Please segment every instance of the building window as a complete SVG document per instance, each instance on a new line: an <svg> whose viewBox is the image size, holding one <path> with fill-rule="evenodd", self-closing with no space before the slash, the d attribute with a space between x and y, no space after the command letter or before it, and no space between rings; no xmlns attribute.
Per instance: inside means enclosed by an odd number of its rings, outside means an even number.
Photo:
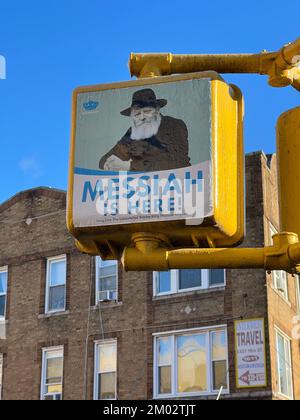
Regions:
<svg viewBox="0 0 300 420"><path fill-rule="evenodd" d="M67 262L65 254L64 256L49 258L47 262L47 276L46 299L46 313L51 313L56 312L65 311L66 303L66 274Z"/></svg>
<svg viewBox="0 0 300 420"><path fill-rule="evenodd" d="M273 270L272 273L273 286L287 301L289 297L288 294L288 281L287 274L285 271L279 270ZM270 223L270 227L271 245L273 245L273 242L272 237L276 234L278 233L274 226Z"/></svg>
<svg viewBox="0 0 300 420"><path fill-rule="evenodd" d="M117 345L116 341L108 341L104 342L99 342L95 343L95 367L94 390L94 400L115 400L117 395Z"/></svg>
<svg viewBox="0 0 300 420"><path fill-rule="evenodd" d="M63 386L63 366L64 354L63 347L59 347L57 348L43 349L42 374L42 379L41 400L62 400Z"/></svg>
<svg viewBox="0 0 300 420"><path fill-rule="evenodd" d="M0 354L0 400L2 400L2 393L3 377L3 354Z"/></svg>
<svg viewBox="0 0 300 420"><path fill-rule="evenodd" d="M290 340L284 335L277 331L276 334L276 341L277 363L278 385L278 393L290 399L293 399L292 371L291 355Z"/></svg>
<svg viewBox="0 0 300 420"><path fill-rule="evenodd" d="M221 387L227 389L227 348L226 335L224 331L217 331L211 333L211 342L212 350L211 348L212 360L212 389L215 391L220 390Z"/></svg>
<svg viewBox="0 0 300 420"><path fill-rule="evenodd" d="M7 267L2 267L4 268L0 268L0 320L4 320L6 316L6 311L7 291L7 285L8 271Z"/></svg>
<svg viewBox="0 0 300 420"><path fill-rule="evenodd" d="M287 274L285 271L281 271L277 270L275 271L273 271L273 284L275 289L282 294L283 297L287 300L288 300L288 291L287 278Z"/></svg>
<svg viewBox="0 0 300 420"><path fill-rule="evenodd" d="M182 332L174 334L159 334L154 339L154 397L157 398L193 396L215 394L223 387L223 392L228 393L229 387L228 370L227 329L215 329L213 330L197 330Z"/></svg>
<svg viewBox="0 0 300 420"><path fill-rule="evenodd" d="M186 270L173 270L162 272L154 272L154 295L164 295L196 290L206 289L223 286L225 285L225 269L213 269L209 270L203 269L188 269Z"/></svg>
<svg viewBox="0 0 300 420"><path fill-rule="evenodd" d="M104 261L99 257L96 257L96 302L103 301L117 301L117 294L118 272L118 261L114 260Z"/></svg>
<svg viewBox="0 0 300 420"><path fill-rule="evenodd" d="M179 279L178 286L178 290L181 291L191 289L196 289L202 287L202 270L194 269L196 270L179 270L178 273Z"/></svg>

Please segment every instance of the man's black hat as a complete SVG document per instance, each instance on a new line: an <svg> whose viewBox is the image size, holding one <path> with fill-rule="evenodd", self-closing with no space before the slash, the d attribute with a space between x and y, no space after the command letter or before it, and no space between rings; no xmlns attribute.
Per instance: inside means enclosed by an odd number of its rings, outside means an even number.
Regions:
<svg viewBox="0 0 300 420"><path fill-rule="evenodd" d="M126 116L130 116L131 114L131 109L134 107L142 108L147 107L161 108L167 105L167 100L165 99L157 99L155 94L153 90L151 89L144 89L136 92L133 95L131 107L126 109L121 112L122 115Z"/></svg>

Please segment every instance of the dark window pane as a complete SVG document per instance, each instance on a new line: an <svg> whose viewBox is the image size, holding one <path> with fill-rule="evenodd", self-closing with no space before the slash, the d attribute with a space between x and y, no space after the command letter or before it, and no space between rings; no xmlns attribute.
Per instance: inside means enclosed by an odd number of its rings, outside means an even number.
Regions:
<svg viewBox="0 0 300 420"><path fill-rule="evenodd" d="M0 294L6 294L7 290L7 272L0 272Z"/></svg>
<svg viewBox="0 0 300 420"><path fill-rule="evenodd" d="M56 287L51 287L49 293L49 309L50 311L55 310L60 310L65 308L65 286L58 286Z"/></svg>
<svg viewBox="0 0 300 420"><path fill-rule="evenodd" d="M225 273L224 269L211 269L210 272L210 286L219 285L219 284L222 285L225 283Z"/></svg>
<svg viewBox="0 0 300 420"><path fill-rule="evenodd" d="M105 373L99 374L99 394L98 396L99 400L114 399L115 399L116 395L115 396L116 383L115 385L116 376L115 372L111 373Z"/></svg>
<svg viewBox="0 0 300 420"><path fill-rule="evenodd" d="M0 296L0 317L4 317L5 315L5 308L6 300L6 296Z"/></svg>
<svg viewBox="0 0 300 420"><path fill-rule="evenodd" d="M170 394L172 390L171 389L171 366L162 366L164 367L159 367L159 394Z"/></svg>
<svg viewBox="0 0 300 420"><path fill-rule="evenodd" d="M111 266L106 266L101 268L100 271L100 277L112 276L116 276L117 274L117 265L113 265Z"/></svg>
<svg viewBox="0 0 300 420"><path fill-rule="evenodd" d="M110 277L102 278L100 279L100 283L99 290L102 291L112 290L113 291L117 289L117 281L116 277L112 276L114 277Z"/></svg>
<svg viewBox="0 0 300 420"><path fill-rule="evenodd" d="M171 275L170 271L167 271L163 272L159 272L158 275L158 279L157 292L160 293L166 293L171 291Z"/></svg>
<svg viewBox="0 0 300 420"><path fill-rule="evenodd" d="M226 361L217 361L213 362L213 388L214 390L218 390L223 386L226 390L227 388L227 376Z"/></svg>
<svg viewBox="0 0 300 420"><path fill-rule="evenodd" d="M67 261L63 260L61 261L51 262L51 271L50 286L56 286L65 284L66 280L66 262Z"/></svg>
<svg viewBox="0 0 300 420"><path fill-rule="evenodd" d="M44 399L46 401L58 400L62 400L62 394L54 394L52 395L46 395Z"/></svg>
<svg viewBox="0 0 300 420"><path fill-rule="evenodd" d="M110 260L104 261L105 260L100 260L100 266L103 267L108 267L112 266L116 267L118 265L118 261L114 260Z"/></svg>
<svg viewBox="0 0 300 420"><path fill-rule="evenodd" d="M180 270L179 289L186 289L190 288L201 287L202 283L201 277L202 273L201 269L191 269L187 270Z"/></svg>
<svg viewBox="0 0 300 420"><path fill-rule="evenodd" d="M62 399L62 398L61 394L57 394L53 395L46 395L44 399L46 401L61 401Z"/></svg>

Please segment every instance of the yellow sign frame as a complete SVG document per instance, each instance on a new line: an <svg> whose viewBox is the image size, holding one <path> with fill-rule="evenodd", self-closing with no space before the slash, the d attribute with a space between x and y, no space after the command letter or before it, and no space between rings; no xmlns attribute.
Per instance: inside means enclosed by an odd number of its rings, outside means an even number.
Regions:
<svg viewBox="0 0 300 420"><path fill-rule="evenodd" d="M230 247L235 246L242 242L244 235L245 216L244 211L244 167L243 126L244 104L241 92L236 86L228 85L215 71L204 72L181 75L150 78L131 81L76 88L73 94L71 139L68 196L67 201L67 228L76 239L76 244L81 251L94 255L100 255L106 259L114 259L120 257L124 248L130 245L134 234L141 232L162 234L167 240L170 246L223 247ZM118 225L106 227L90 227L78 228L74 226L73 217L74 176L77 103L77 94L140 86L144 86L163 83L178 82L185 80L190 80L210 77L212 86L212 144L213 192L214 216L199 226L186 226L181 222L160 222L125 225L127 226Z"/></svg>

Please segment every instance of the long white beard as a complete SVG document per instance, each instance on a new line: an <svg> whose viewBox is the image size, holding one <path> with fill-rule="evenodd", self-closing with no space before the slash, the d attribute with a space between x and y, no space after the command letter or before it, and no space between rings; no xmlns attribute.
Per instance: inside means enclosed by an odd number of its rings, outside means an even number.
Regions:
<svg viewBox="0 0 300 420"><path fill-rule="evenodd" d="M158 132L161 122L161 115L158 115L156 119L150 123L145 123L137 128L133 123L131 127L131 139L134 140L141 140L150 138L156 135Z"/></svg>

